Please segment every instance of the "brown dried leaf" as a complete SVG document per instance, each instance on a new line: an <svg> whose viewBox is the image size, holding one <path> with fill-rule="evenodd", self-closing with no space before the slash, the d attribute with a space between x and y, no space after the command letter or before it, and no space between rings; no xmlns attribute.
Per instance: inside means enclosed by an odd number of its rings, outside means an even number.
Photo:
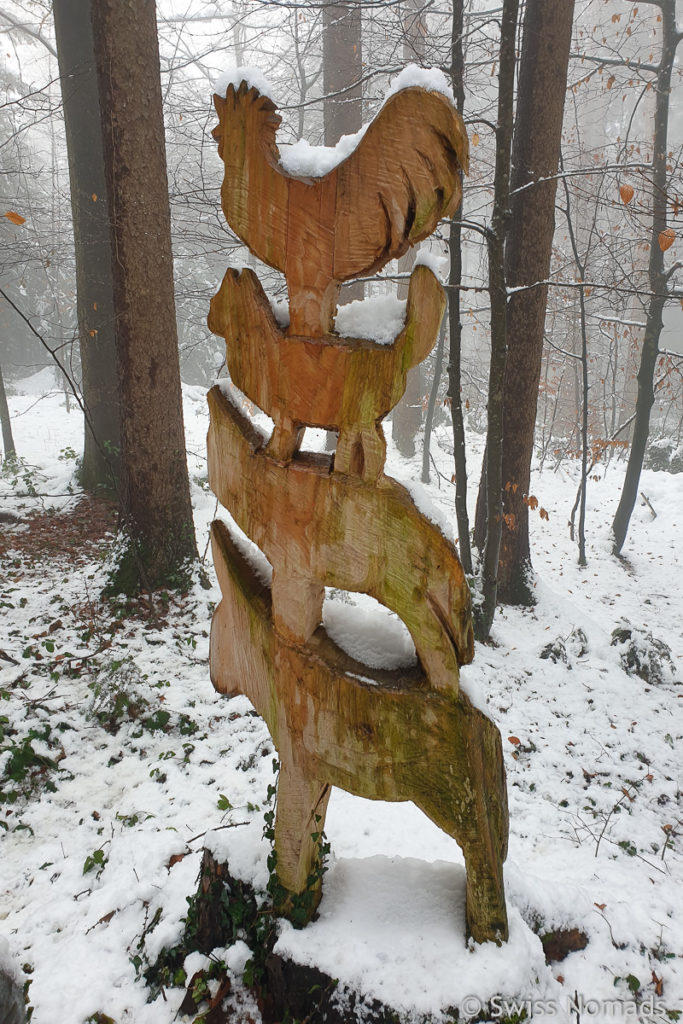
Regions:
<svg viewBox="0 0 683 1024"><path fill-rule="evenodd" d="M663 252L669 249L675 240L676 236L674 230L670 227L668 227L659 233L658 237L658 241L661 251Z"/></svg>
<svg viewBox="0 0 683 1024"><path fill-rule="evenodd" d="M620 186L619 190L620 196L624 204L627 205L632 199L634 195L634 191L633 187L629 184L625 183Z"/></svg>

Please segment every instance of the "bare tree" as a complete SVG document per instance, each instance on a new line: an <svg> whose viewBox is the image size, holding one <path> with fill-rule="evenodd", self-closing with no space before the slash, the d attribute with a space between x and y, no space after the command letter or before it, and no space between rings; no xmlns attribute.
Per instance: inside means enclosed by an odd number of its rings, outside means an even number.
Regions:
<svg viewBox="0 0 683 1024"><path fill-rule="evenodd" d="M113 585L128 591L140 585L148 587L178 584L196 553L186 460L173 288L170 224L156 20L154 0L138 0L135 4L118 0L97 0L92 7L95 49L100 96L104 160L111 221L116 339L121 407L122 471L122 509L129 545Z"/></svg>
<svg viewBox="0 0 683 1024"><path fill-rule="evenodd" d="M648 274L650 293L638 377L638 388L632 441L621 498L612 523L614 553L619 554L626 538L632 512L637 498L641 471L649 434L651 408L654 403L654 376L659 354L659 341L663 324L663 310L669 297L669 281L675 266L667 272L664 265L664 252L668 246L667 223L668 192L667 187L668 131L671 79L676 51L683 35L676 27L676 0L644 0L650 5L660 9L662 22L662 49L656 76L655 90L656 94L652 167L652 217Z"/></svg>
<svg viewBox="0 0 683 1024"><path fill-rule="evenodd" d="M61 81L68 157L75 250L78 328L82 374L83 403L88 411L81 476L82 487L91 492L115 489L118 484L120 448L119 395L116 354L111 241L101 128L101 117L91 21L91 0L54 0L53 12Z"/></svg>
<svg viewBox="0 0 683 1024"><path fill-rule="evenodd" d="M519 0L504 0L501 18L497 125L496 130L496 156L493 211L487 237L489 288L491 307L491 351L487 410L488 420L485 462L486 524L486 537L483 550L481 580L482 600L475 610L475 630L480 640L489 637L497 599L498 567L502 527L502 473L504 385L507 349L508 302L504 253L507 229L510 180L510 158L513 129L513 102L515 71L515 46Z"/></svg>
<svg viewBox="0 0 683 1024"><path fill-rule="evenodd" d="M413 457L416 449L415 441L422 423L422 396L423 392L422 369L419 364L408 371L405 392L392 414L392 438L400 453L406 458ZM427 33L426 0L408 0L405 6L403 29L403 58L406 63L415 62L422 63L425 57ZM414 264L415 256L414 251L410 251L399 260L399 272L408 273ZM408 286L401 281L398 292L400 298L407 297Z"/></svg>
<svg viewBox="0 0 683 1024"><path fill-rule="evenodd" d="M467 468L461 380L461 347L462 341L461 296L460 289L463 273L462 232L463 202L451 222L449 233L449 253L450 259L448 305L449 335L449 353L448 376L454 447L455 489L455 506L460 556L465 572L471 575L473 570L470 540L470 530L467 506ZM464 27L464 0L454 0L451 27L451 78L456 106L464 114L465 99L463 31Z"/></svg>
<svg viewBox="0 0 683 1024"><path fill-rule="evenodd" d="M342 136L355 133L362 127L363 119L362 102L362 24L361 3L356 0L346 3L325 3L322 10L323 28L323 85L324 145L335 146ZM364 286L362 282L355 282L343 289L343 301L348 302L364 298ZM329 430L326 434L326 449L332 451L336 446L336 432ZM306 95L302 92L302 103Z"/></svg>
<svg viewBox="0 0 683 1024"><path fill-rule="evenodd" d="M2 430L2 436L4 453L3 460L13 460L16 456L16 451L13 436L9 411L1 365L0 367L0 422Z"/></svg>

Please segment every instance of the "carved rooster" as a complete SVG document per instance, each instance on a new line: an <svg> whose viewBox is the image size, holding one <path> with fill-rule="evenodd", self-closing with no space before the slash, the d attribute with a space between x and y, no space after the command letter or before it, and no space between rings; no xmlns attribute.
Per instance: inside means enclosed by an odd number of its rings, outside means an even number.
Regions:
<svg viewBox="0 0 683 1024"><path fill-rule="evenodd" d="M213 133L226 170L221 192L223 210L230 227L260 259L285 274L289 292L290 334L319 337L331 332L341 281L372 273L433 232L439 220L455 213L461 198L461 172L468 170L468 141L462 118L445 95L417 87L405 88L389 98L349 156L321 178L291 176L282 167L275 134L281 121L273 102L243 81L237 89L230 84L225 96L213 96L220 123Z"/></svg>

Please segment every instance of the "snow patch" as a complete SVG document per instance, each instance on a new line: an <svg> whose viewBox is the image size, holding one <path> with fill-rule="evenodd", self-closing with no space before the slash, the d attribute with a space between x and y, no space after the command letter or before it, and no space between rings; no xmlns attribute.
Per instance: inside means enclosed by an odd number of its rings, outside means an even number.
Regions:
<svg viewBox="0 0 683 1024"><path fill-rule="evenodd" d="M452 88L445 74L439 68L422 68L412 62L404 68L400 73L393 78L385 96L384 102L401 90L412 87L418 87L430 91L441 93L455 105Z"/></svg>
<svg viewBox="0 0 683 1024"><path fill-rule="evenodd" d="M353 301L339 306L334 321L334 331L341 337L367 340L382 345L391 345L403 328L405 323L406 300L399 299L394 295L379 295ZM287 330L290 320L288 300L276 300L269 296L270 306L276 321L281 330Z"/></svg>
<svg viewBox="0 0 683 1024"><path fill-rule="evenodd" d="M303 138L294 143L280 145L280 160L283 168L289 175L308 177L322 177L347 158L356 148L372 122L368 122L358 132L343 136L333 147L313 146Z"/></svg>
<svg viewBox="0 0 683 1024"><path fill-rule="evenodd" d="M443 283L447 280L450 264L448 257L431 251L427 246L423 246L419 250L414 262L414 267L421 265L428 267L439 281Z"/></svg>
<svg viewBox="0 0 683 1024"><path fill-rule="evenodd" d="M358 860L340 859L328 870L318 919L300 931L284 921L274 952L307 965L313 965L339 979L342 1003L344 990L356 991L414 1019L419 1014L440 1014L448 1007L459 1007L469 1017L467 997L475 992L483 1004L498 993L512 995L538 988L537 978L547 974L540 942L523 922L517 910L511 909L509 942L499 947L492 943L469 947L465 942L465 872L462 866L438 861L428 864L412 858L376 856Z"/></svg>
<svg viewBox="0 0 683 1024"><path fill-rule="evenodd" d="M225 98L228 89L231 85L237 90L242 81L246 81L249 88L256 88L260 94L269 98L277 105L276 91L273 85L260 68L253 66L240 66L226 69L215 81L213 87L213 93Z"/></svg>
<svg viewBox="0 0 683 1024"><path fill-rule="evenodd" d="M342 337L365 339L381 345L391 345L400 333L405 323L406 302L393 295L381 295L353 301L338 308L335 320L335 331Z"/></svg>
<svg viewBox="0 0 683 1024"><path fill-rule="evenodd" d="M368 595L327 590L323 610L323 624L330 638L350 656L372 668L389 670L412 667L417 663L415 648L409 632L400 617Z"/></svg>

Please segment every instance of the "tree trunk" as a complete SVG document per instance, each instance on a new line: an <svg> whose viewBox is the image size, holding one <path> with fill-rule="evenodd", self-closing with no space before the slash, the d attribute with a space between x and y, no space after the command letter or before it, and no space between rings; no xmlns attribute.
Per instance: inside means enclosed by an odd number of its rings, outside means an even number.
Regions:
<svg viewBox="0 0 683 1024"><path fill-rule="evenodd" d="M448 303L449 333L449 354L448 375L454 445L455 493L455 505L460 556L465 573L471 575L473 570L471 553L469 520L467 508L467 472L465 435L461 388L461 342L462 334L460 288L462 277L462 246L460 221L463 215L463 203L450 224L449 245L450 261ZM456 106L464 116L464 61L463 42L464 0L455 0L453 7L451 38L451 78Z"/></svg>
<svg viewBox="0 0 683 1024"><path fill-rule="evenodd" d="M475 614L475 632L480 641L488 638L495 613L502 520L502 463L504 383L507 348L507 311L506 274L504 251L508 217L510 177L510 153L512 141L515 62L515 46L519 0L504 0L501 19L498 104L493 210L490 229L487 235L489 286L491 309L491 352L487 409L488 419L486 450L486 539L483 552L481 585L482 601Z"/></svg>
<svg viewBox="0 0 683 1024"><path fill-rule="evenodd" d="M422 368L419 364L408 372L405 394L392 412L392 438L401 455L405 458L414 457L416 450L415 440L422 424L422 397L423 393ZM413 62L421 63L425 55L427 31L425 0L407 0L403 26L403 58L406 63ZM398 261L399 273L409 273L412 269L415 259L415 250L411 250ZM401 281L398 288L398 296L405 299L408 289L408 284Z"/></svg>
<svg viewBox="0 0 683 1024"><path fill-rule="evenodd" d="M640 475L649 433L650 412L654 401L653 383L659 348L663 311L667 298L667 276L664 270L664 259L658 236L666 227L667 191L667 148L669 104L672 70L677 47L682 37L676 32L675 11L675 0L662 0L657 6L662 16L662 52L657 74L654 134L652 195L653 211L648 272L650 295L639 370L635 420L631 448L621 498L612 524L614 553L619 554L626 538L631 516L638 494Z"/></svg>
<svg viewBox="0 0 683 1024"><path fill-rule="evenodd" d="M324 142L326 146L334 146L342 136L355 133L362 127L362 38L361 3L355 2L325 4L323 8L323 70L324 108Z"/></svg>
<svg viewBox="0 0 683 1024"><path fill-rule="evenodd" d="M356 2L326 4L323 8L323 79L324 101L324 145L333 147L342 136L356 133L362 126L363 120L362 105L362 27L361 4ZM342 290L343 303L364 298L364 286L362 282L354 282ZM337 434L328 430L326 437L326 450L333 451L336 447Z"/></svg>
<svg viewBox="0 0 683 1024"><path fill-rule="evenodd" d="M505 490L499 573L499 597L503 602L527 604L533 602L527 576L531 567L527 496L528 498L539 385L542 363L547 286L530 287L548 279L555 220L556 173L558 169L574 5L574 0L528 0L525 12L511 176L511 213L506 250L507 287L524 289L511 294L508 306L508 352L504 390L503 450L502 483Z"/></svg>
<svg viewBox="0 0 683 1024"><path fill-rule="evenodd" d="M120 449L119 395L117 373L110 228L104 169L100 107L91 18L91 0L54 0L53 9L65 122L76 262L77 308L82 375L83 402L87 411L81 483L85 490L95 494L118 486Z"/></svg>
<svg viewBox="0 0 683 1024"><path fill-rule="evenodd" d="M148 587L181 584L188 564L197 556L186 460L174 300L169 209L157 32L154 0L99 0L93 7L93 24L102 117L102 134L111 225L117 357L121 403L122 479L122 511L130 545L113 585L128 591L140 585Z"/></svg>
<svg viewBox="0 0 683 1024"><path fill-rule="evenodd" d="M1 366L0 367L0 421L2 429L2 435L4 454L3 461L16 459L16 451L12 431L11 422Z"/></svg>
<svg viewBox="0 0 683 1024"><path fill-rule="evenodd" d="M426 484L430 482L430 446L433 423L440 382L443 370L443 365L445 334L445 321L443 319L439 332L435 354L435 363L434 372L425 419L425 425L422 456L422 466L421 481Z"/></svg>

